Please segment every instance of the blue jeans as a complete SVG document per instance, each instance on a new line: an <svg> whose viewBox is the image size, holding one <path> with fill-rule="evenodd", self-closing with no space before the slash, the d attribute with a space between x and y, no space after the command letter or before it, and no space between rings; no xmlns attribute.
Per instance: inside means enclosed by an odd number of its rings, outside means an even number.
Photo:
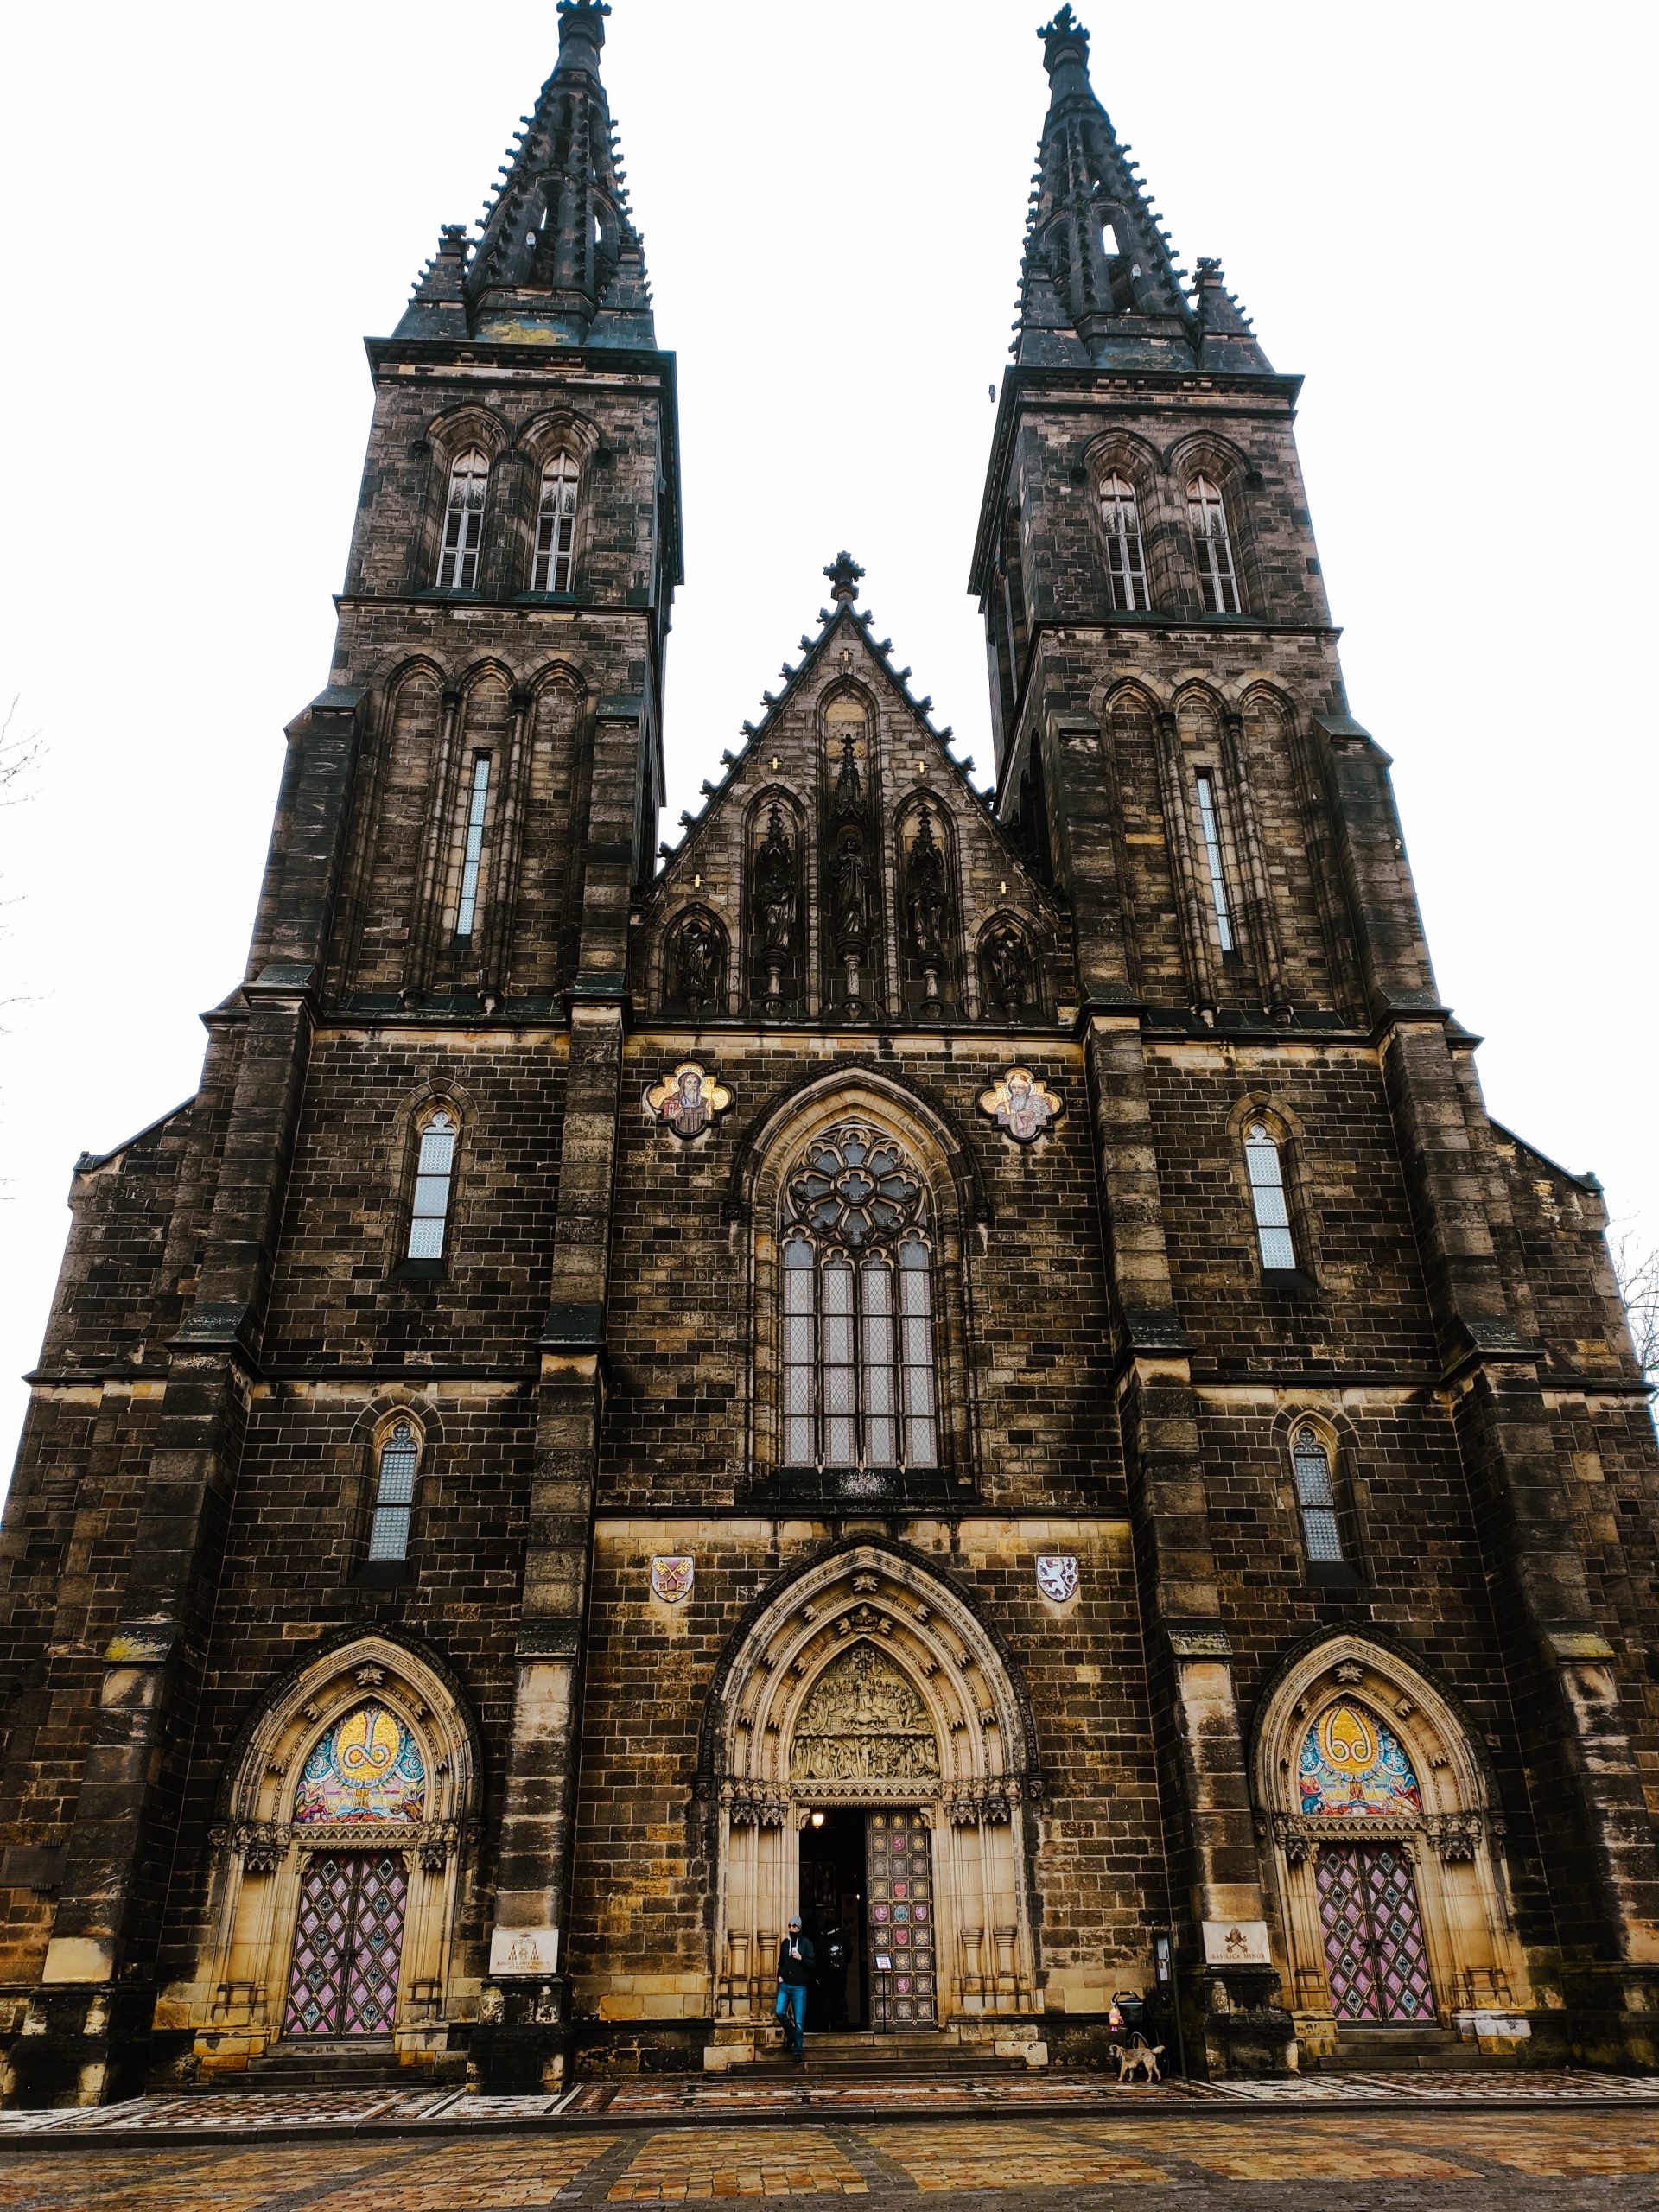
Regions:
<svg viewBox="0 0 1659 2212"><path fill-rule="evenodd" d="M784 2023L785 2047L792 2052L804 2049L804 2022L808 1992L804 1985L779 1983L776 2005L776 2017Z"/></svg>

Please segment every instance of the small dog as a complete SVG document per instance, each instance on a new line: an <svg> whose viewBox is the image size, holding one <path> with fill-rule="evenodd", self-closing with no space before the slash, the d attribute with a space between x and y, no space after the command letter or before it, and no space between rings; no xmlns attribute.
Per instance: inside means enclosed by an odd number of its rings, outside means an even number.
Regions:
<svg viewBox="0 0 1659 2212"><path fill-rule="evenodd" d="M1127 2082L1140 2073L1149 2085L1160 2080L1160 2059L1166 2046L1152 2046L1141 2043L1129 2047L1115 2046L1120 2069L1120 2084Z"/></svg>

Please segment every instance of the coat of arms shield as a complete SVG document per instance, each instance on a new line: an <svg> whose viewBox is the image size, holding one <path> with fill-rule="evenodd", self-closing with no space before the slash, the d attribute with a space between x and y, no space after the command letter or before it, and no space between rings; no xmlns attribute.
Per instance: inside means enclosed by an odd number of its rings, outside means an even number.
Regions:
<svg viewBox="0 0 1659 2212"><path fill-rule="evenodd" d="M650 1583L652 1594L666 1604L675 1604L687 1597L692 1588L695 1577L695 1558L689 1555L664 1555L653 1558L651 1565Z"/></svg>
<svg viewBox="0 0 1659 2212"><path fill-rule="evenodd" d="M1078 1562L1075 1555L1065 1554L1039 1555L1036 1563L1036 1577L1041 1592L1053 1602L1065 1603L1075 1594L1078 1583Z"/></svg>

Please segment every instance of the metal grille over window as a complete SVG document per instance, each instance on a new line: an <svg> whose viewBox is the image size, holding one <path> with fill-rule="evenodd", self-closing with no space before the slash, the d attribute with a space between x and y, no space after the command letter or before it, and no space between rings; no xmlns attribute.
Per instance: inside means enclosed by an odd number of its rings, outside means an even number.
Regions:
<svg viewBox="0 0 1659 2212"><path fill-rule="evenodd" d="M486 455L473 448L458 459L452 468L438 575L439 588L470 590L476 588L480 550L490 466Z"/></svg>
<svg viewBox="0 0 1659 2212"><path fill-rule="evenodd" d="M1314 1564L1342 1564L1344 1556L1330 1456L1316 1431L1304 1428L1295 1437L1293 1455L1295 1485L1308 1560Z"/></svg>
<svg viewBox="0 0 1659 2212"><path fill-rule="evenodd" d="M1112 474L1101 486L1101 509L1106 537L1109 588L1114 610L1132 612L1147 610L1150 605L1136 498L1133 487L1121 477Z"/></svg>
<svg viewBox="0 0 1659 2212"><path fill-rule="evenodd" d="M1258 1122L1250 1125L1244 1148L1262 1266L1270 1270L1292 1270L1298 1265L1292 1234L1280 1147L1265 1125Z"/></svg>
<svg viewBox="0 0 1659 2212"><path fill-rule="evenodd" d="M1213 777L1205 771L1197 775L1197 789L1201 824L1220 947L1224 955L1234 951L1235 944Z"/></svg>
<svg viewBox="0 0 1659 2212"><path fill-rule="evenodd" d="M379 1458L378 1484L368 1555L372 1561L402 1561L407 1555L418 1456L416 1433L410 1422L398 1421L383 1445Z"/></svg>
<svg viewBox="0 0 1659 2212"><path fill-rule="evenodd" d="M470 938L474 931L492 770L490 755L480 754L474 760L467 811L455 931L458 938Z"/></svg>
<svg viewBox="0 0 1659 2212"><path fill-rule="evenodd" d="M782 1274L781 1360L784 1462L791 1467L932 1469L938 1462L938 1435L930 1243L925 1189L897 1142L865 1124L848 1123L814 1142L787 1183Z"/></svg>
<svg viewBox="0 0 1659 2212"><path fill-rule="evenodd" d="M1188 487L1189 517L1198 563L1201 594L1206 613L1233 615L1242 611L1224 501L1219 489L1203 475L1194 478Z"/></svg>
<svg viewBox="0 0 1659 2212"><path fill-rule="evenodd" d="M562 454L548 464L543 474L532 589L539 593L567 593L572 589L580 474L573 460Z"/></svg>
<svg viewBox="0 0 1659 2212"><path fill-rule="evenodd" d="M457 1122L449 1111L439 1110L426 1123L421 1135L407 1257L416 1260L435 1260L443 1257L452 1190Z"/></svg>

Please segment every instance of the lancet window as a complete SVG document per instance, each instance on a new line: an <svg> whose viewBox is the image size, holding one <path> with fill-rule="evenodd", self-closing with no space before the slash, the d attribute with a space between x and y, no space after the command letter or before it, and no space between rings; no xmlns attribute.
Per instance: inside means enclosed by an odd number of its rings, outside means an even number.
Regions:
<svg viewBox="0 0 1659 2212"><path fill-rule="evenodd" d="M1224 956L1236 950L1214 778L1208 771L1199 771L1196 779L1199 816L1219 944Z"/></svg>
<svg viewBox="0 0 1659 2212"><path fill-rule="evenodd" d="M1200 590L1205 608L1209 613L1236 614L1242 609L1224 499L1218 487L1205 476L1198 475L1188 486L1189 517L1198 569Z"/></svg>
<svg viewBox="0 0 1659 2212"><path fill-rule="evenodd" d="M401 1562L407 1558L419 1458L419 1436L412 1422L399 1420L386 1435L378 1454L376 1495L368 1553L370 1561L378 1563Z"/></svg>
<svg viewBox="0 0 1659 2212"><path fill-rule="evenodd" d="M1150 604L1136 495L1132 486L1117 474L1108 475L1101 487L1101 510L1106 538L1108 584L1113 609L1129 612L1147 611Z"/></svg>
<svg viewBox="0 0 1659 2212"><path fill-rule="evenodd" d="M476 588L490 466L486 454L474 448L460 456L452 467L437 581L440 589L471 590Z"/></svg>
<svg viewBox="0 0 1659 2212"><path fill-rule="evenodd" d="M782 1242L782 1361L784 1461L790 1467L925 1469L937 1465L939 1450L930 1218L925 1186L898 1142L866 1123L848 1122L813 1141L786 1183Z"/></svg>
<svg viewBox="0 0 1659 2212"><path fill-rule="evenodd" d="M1264 1122L1251 1122L1246 1133L1245 1158L1262 1263L1266 1270L1291 1270L1298 1266L1280 1145Z"/></svg>
<svg viewBox="0 0 1659 2212"><path fill-rule="evenodd" d="M485 832L488 814L492 765L490 754L480 753L474 757L467 795L455 928L456 938L470 939L474 933L483 861Z"/></svg>
<svg viewBox="0 0 1659 2212"><path fill-rule="evenodd" d="M1316 1429L1304 1427L1295 1433L1292 1453L1294 1478L1306 1554L1310 1564L1334 1566L1344 1563L1339 1516L1330 1452Z"/></svg>
<svg viewBox="0 0 1659 2212"><path fill-rule="evenodd" d="M532 588L537 593L567 593L573 588L580 479L576 464L569 455L560 454L550 462L543 472Z"/></svg>
<svg viewBox="0 0 1659 2212"><path fill-rule="evenodd" d="M440 1108L421 1125L407 1254L409 1260L432 1261L444 1257L453 1191L454 1154L459 1132L456 1117L450 1109Z"/></svg>

